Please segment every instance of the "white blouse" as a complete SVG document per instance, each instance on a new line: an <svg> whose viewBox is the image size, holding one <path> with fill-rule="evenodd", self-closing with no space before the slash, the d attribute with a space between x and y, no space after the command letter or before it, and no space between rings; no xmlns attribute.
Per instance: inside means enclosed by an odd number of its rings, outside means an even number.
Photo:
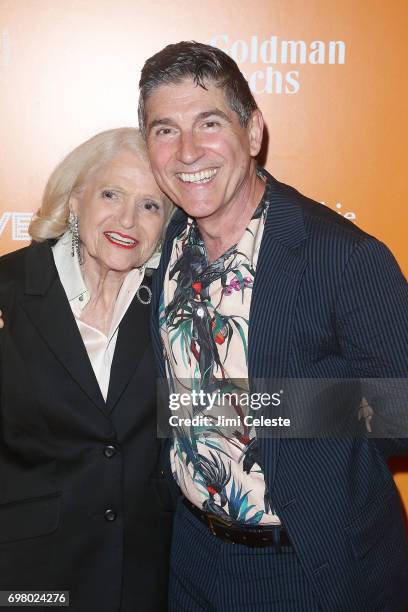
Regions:
<svg viewBox="0 0 408 612"><path fill-rule="evenodd" d="M132 270L126 275L119 292L115 305L110 328L107 335L81 320L81 314L90 299L90 293L85 285L77 255L71 256L71 234L68 230L52 248L53 256L59 277L68 299L103 397L106 401L109 386L110 374L118 333L119 325L143 280L146 267L156 267L157 263L150 260L147 265ZM145 299L145 291L142 298Z"/></svg>

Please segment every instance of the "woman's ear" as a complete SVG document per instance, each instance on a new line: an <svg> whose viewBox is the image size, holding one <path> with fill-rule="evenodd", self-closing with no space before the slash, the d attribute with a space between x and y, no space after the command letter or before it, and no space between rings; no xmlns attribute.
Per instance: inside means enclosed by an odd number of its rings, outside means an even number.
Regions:
<svg viewBox="0 0 408 612"><path fill-rule="evenodd" d="M78 216L79 204L77 196L73 195L71 195L69 201L69 211Z"/></svg>
<svg viewBox="0 0 408 612"><path fill-rule="evenodd" d="M256 157L261 149L262 143L264 123L262 114L260 110L256 109L252 114L249 120L248 127L247 126L249 137L250 149L250 153L252 157Z"/></svg>

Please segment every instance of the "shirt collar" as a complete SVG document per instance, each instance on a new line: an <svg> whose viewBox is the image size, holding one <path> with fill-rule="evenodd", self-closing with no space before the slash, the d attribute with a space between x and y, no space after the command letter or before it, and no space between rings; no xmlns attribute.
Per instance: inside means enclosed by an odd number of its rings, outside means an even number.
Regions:
<svg viewBox="0 0 408 612"><path fill-rule="evenodd" d="M68 299L70 303L75 300L79 301L82 308L86 305L90 297L83 278L77 254L75 250L72 257L72 239L71 232L67 231L52 248L54 260L60 279Z"/></svg>
<svg viewBox="0 0 408 612"><path fill-rule="evenodd" d="M90 294L84 281L76 250L72 256L72 236L69 229L58 241L52 248L54 260L60 280L67 296L68 300L75 311L82 311L90 299ZM127 275L124 285L130 285L132 288L132 281L137 283L132 291L133 295L142 282L146 269L157 269L160 261L160 252L154 252L145 265L138 269L136 275L134 270Z"/></svg>
<svg viewBox="0 0 408 612"><path fill-rule="evenodd" d="M160 261L161 253L160 251L155 251L147 261L144 266L145 269L149 269L156 270L159 266Z"/></svg>
<svg viewBox="0 0 408 612"><path fill-rule="evenodd" d="M221 259L225 261L238 251L247 258L249 262L255 263L260 246L260 239L261 239L270 203L270 189L267 172L259 166L257 166L257 175L265 184L265 189L262 197L246 229L236 245L229 248L217 261L217 264ZM198 246L205 254L205 245L200 233L195 219L187 216L187 225L175 239L176 243L183 243L187 240L190 246Z"/></svg>

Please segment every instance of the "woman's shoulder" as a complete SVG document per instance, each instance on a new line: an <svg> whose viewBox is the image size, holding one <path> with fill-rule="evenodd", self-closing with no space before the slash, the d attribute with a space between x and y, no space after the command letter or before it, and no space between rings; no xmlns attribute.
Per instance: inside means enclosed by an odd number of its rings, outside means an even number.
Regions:
<svg viewBox="0 0 408 612"><path fill-rule="evenodd" d="M33 257L35 258L40 255L40 251L49 250L49 245L46 243L33 243L28 246L6 254L0 257L0 286L4 286L4 284L12 281L16 282L20 281L24 281L26 274L26 269L28 260Z"/></svg>
<svg viewBox="0 0 408 612"><path fill-rule="evenodd" d="M0 282L2 283L11 280L15 280L20 277L23 277L26 263L27 254L31 246L28 246L6 254L0 257Z"/></svg>

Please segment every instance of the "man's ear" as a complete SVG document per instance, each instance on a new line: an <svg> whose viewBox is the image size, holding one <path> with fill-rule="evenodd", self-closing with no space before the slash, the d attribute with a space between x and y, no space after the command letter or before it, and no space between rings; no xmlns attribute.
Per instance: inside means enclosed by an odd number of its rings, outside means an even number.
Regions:
<svg viewBox="0 0 408 612"><path fill-rule="evenodd" d="M250 148L250 153L252 157L256 157L261 149L262 144L264 123L263 117L261 111L257 108L252 114L249 120L247 129L248 129Z"/></svg>

